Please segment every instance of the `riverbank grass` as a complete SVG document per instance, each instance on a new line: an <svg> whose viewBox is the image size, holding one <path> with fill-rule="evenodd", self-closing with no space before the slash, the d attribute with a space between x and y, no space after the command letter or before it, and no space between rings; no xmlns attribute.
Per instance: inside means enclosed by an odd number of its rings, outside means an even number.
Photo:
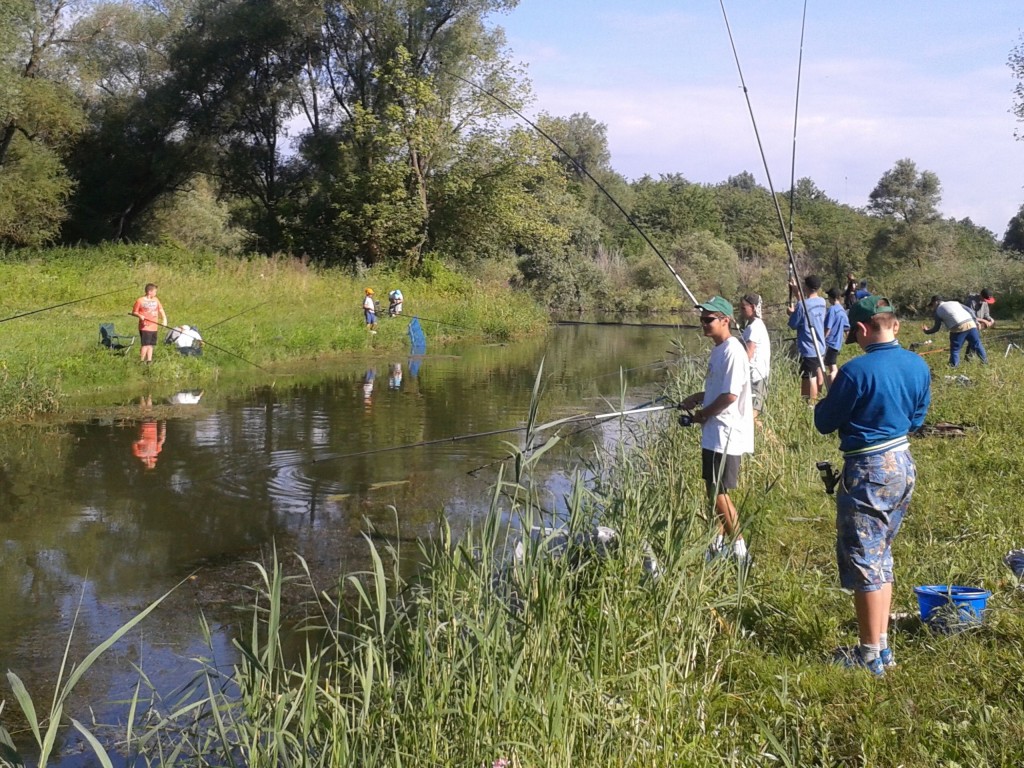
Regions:
<svg viewBox="0 0 1024 768"><path fill-rule="evenodd" d="M569 530L587 532L595 521L618 530L621 545L608 555L583 546L556 558L542 542L524 541L524 555L514 568L507 557L515 534L544 519L530 475L544 451L518 455L513 476L500 475L482 524L457 541L441 520L439 539L419 545L424 567L409 581L396 566L407 554L366 540L373 566L366 572L346 575L335 590L318 591L306 572L286 577L274 562L260 568L262 585L250 607L251 626L239 639L240 661L230 680L214 667L198 669L195 684L179 702L154 698L149 727L136 727L128 749L152 764L189 754L250 765L678 766L763 765L1018 765L1024 762L1024 596L1000 557L1024 542L1019 505L1024 486L1019 436L1024 433L1024 408L1011 396L1024 373L1024 355L964 366L965 384L936 360L930 423L952 421L968 426L963 436L914 438L912 448L920 474L914 500L895 547L897 581L890 641L900 664L882 679L831 664L834 649L856 642L851 595L838 587L834 561L834 500L824 492L814 462L839 461L836 438L816 435L792 364L779 356L756 453L746 461L736 498L753 560L748 568L727 557L704 559L713 524L699 476L699 432L677 426L671 415L634 429L634 445L594 459L602 480L588 487L578 480L567 503ZM913 585L962 584L993 590L984 623L953 634L938 633L919 622ZM308 642L298 659L283 653L283 627L297 620L308 628ZM681 366L670 392L677 399L701 387L700 365ZM285 580L308 591L299 615L282 597ZM660 577L644 575L647 546L658 559Z"/></svg>
<svg viewBox="0 0 1024 768"><path fill-rule="evenodd" d="M202 256L169 248L119 246L17 253L0 259L0 319L92 296L96 298L3 322L3 344L0 353L0 418L16 418L55 412L84 397L98 398L160 385L204 386L224 376L264 382L300 363L351 353L367 354L408 347L408 320L418 314L431 346L462 338L503 341L540 331L548 323L545 315L531 299L497 282L481 282L434 265L428 277L413 278L374 270L358 276L338 270L320 269L294 259L231 259ZM123 355L114 354L99 344L99 324L114 323L118 334L137 335L137 320L128 314L147 282L156 283L171 326L185 324L198 327L207 343L202 358L183 358L170 346L158 345L152 367L138 364L138 342ZM365 287L373 287L381 309L377 335L368 333L361 308ZM387 291L400 286L405 296L405 316L387 319Z"/></svg>

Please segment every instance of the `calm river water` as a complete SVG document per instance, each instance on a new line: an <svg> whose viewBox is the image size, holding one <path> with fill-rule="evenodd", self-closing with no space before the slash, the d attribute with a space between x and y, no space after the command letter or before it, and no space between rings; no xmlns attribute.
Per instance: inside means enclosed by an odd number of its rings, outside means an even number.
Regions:
<svg viewBox="0 0 1024 768"><path fill-rule="evenodd" d="M553 329L546 337L512 345L464 347L414 360L398 355L337 363L330 368L245 391L149 393L113 408L86 412L80 422L54 427L11 428L0 432L0 669L16 671L41 705L49 700L69 635L73 663L162 593L184 582L128 639L116 645L84 679L74 700L79 717L91 703L100 719L113 718L137 681L132 664L140 665L161 690L170 691L195 669L194 656L229 669L234 657L231 640L249 621L239 606L252 602L245 585L257 582L250 560L268 562L274 547L295 574L294 552L306 558L321 588L367 563L364 533L372 528L414 553L414 538L430 536L441 513L459 530L485 513L499 458L508 454L502 441L521 442L517 434L342 458L346 454L523 425L537 369L544 358L542 419L619 409L619 368L628 369L629 404L639 404L658 392L667 372L657 362L672 359L675 341L697 354L708 347L695 330L572 325ZM575 446L544 462L551 509L556 507L582 454L592 455L594 442L615 442L618 426L611 424L579 435ZM5 680L0 697L7 700L4 722L18 728L13 698ZM212 647L202 640L200 610L213 630Z"/></svg>

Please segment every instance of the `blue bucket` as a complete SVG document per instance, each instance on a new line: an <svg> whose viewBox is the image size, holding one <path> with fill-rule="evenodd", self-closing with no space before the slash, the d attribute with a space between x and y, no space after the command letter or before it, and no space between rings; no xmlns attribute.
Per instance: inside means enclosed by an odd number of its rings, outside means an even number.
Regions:
<svg viewBox="0 0 1024 768"><path fill-rule="evenodd" d="M926 623L947 629L953 626L976 624L981 622L991 591L975 587L940 585L915 586L914 591L918 601L922 620Z"/></svg>

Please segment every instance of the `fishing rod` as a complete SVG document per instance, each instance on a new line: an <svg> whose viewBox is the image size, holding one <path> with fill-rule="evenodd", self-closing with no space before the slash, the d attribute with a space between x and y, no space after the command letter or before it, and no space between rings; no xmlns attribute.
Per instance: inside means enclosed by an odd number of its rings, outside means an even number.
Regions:
<svg viewBox="0 0 1024 768"><path fill-rule="evenodd" d="M505 456L491 461L467 471L466 474L474 476L481 471L502 463L509 460L512 456ZM620 415L645 412L642 410L666 399L665 395L642 404L628 411L618 412L612 415ZM594 423L585 425L566 435L566 440L595 427L602 422L596 419ZM656 410L661 410L674 406L662 406ZM525 449L526 451L533 450L532 446ZM586 417L595 419L598 417ZM611 418L611 414L607 417Z"/></svg>
<svg viewBox="0 0 1024 768"><path fill-rule="evenodd" d="M796 85L794 104L793 136L791 158L791 182L789 198L790 207L789 214L789 240L793 241L794 229L795 205L795 184L797 141L800 90L802 70L803 47L804 43L807 5L807 0L805 0L803 7ZM793 289L790 283L796 282L796 274L791 264L788 269L787 281L788 295L787 306L793 304Z"/></svg>
<svg viewBox="0 0 1024 768"><path fill-rule="evenodd" d="M38 309L16 314L6 318L0 319L1 323L54 309L79 303L101 297L123 292L130 288L122 288L79 299L69 301Z"/></svg>
<svg viewBox="0 0 1024 768"><path fill-rule="evenodd" d="M794 285L798 300L802 308L803 319L814 343L816 357L822 372L826 371L823 356L824 340L820 339L807 310L806 298L800 283L798 271L790 233L787 229L783 213L774 186L753 109L727 13L724 0L720 0L720 5L741 84L765 173L771 197L777 214L778 222L785 243L790 269L795 279L790 282L790 286ZM829 388L827 375L823 380L823 385L827 393Z"/></svg>
<svg viewBox="0 0 1024 768"><path fill-rule="evenodd" d="M460 442L480 438L527 431L531 428L527 426L518 426L457 436L421 441L414 443L373 449L345 454L322 457L317 459L298 461L280 466L284 467L314 464L379 454L415 448ZM668 405L644 406L633 409L600 414L580 414L545 423L533 428L533 434L567 424L588 420L602 421L614 418L681 408L679 404L672 403Z"/></svg>
<svg viewBox="0 0 1024 768"><path fill-rule="evenodd" d="M219 321L211 325L206 326L207 331L229 321L238 317L239 316L254 310L271 302L271 300L265 301L250 307L229 317Z"/></svg>
<svg viewBox="0 0 1024 768"><path fill-rule="evenodd" d="M806 20L807 0L804 0L799 48L798 65L794 106L793 138L791 160L791 178L789 224L789 236L792 241L794 229L795 197L795 182L799 101L802 69L802 65Z"/></svg>
<svg viewBox="0 0 1024 768"><path fill-rule="evenodd" d="M429 322L444 326L455 328L457 329L475 332L482 332L482 329L478 328L472 328L441 321L415 316L422 322Z"/></svg>
<svg viewBox="0 0 1024 768"><path fill-rule="evenodd" d="M543 137L553 144L573 165L580 172L593 182L596 186L623 215L629 223L641 236L671 273L696 309L701 305L677 272L632 217L593 175L551 136L517 109L500 97L476 83L449 70L444 70L452 77L466 84L488 96L516 115Z"/></svg>
<svg viewBox="0 0 1024 768"><path fill-rule="evenodd" d="M629 327L654 328L699 328L699 325L683 323L635 323L611 321L587 321L559 320L552 323L557 326L606 326Z"/></svg>
<svg viewBox="0 0 1024 768"><path fill-rule="evenodd" d="M208 346L219 351L223 352L244 362L262 371L269 373L269 371L261 366L229 350L212 343L202 338L199 342L204 346ZM169 330L177 330L173 327L165 324L158 321L147 318L147 321ZM130 316L137 318L139 316L129 312Z"/></svg>

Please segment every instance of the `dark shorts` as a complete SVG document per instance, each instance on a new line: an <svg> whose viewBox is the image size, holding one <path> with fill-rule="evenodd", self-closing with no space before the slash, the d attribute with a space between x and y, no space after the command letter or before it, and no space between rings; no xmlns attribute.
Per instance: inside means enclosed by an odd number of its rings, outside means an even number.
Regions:
<svg viewBox="0 0 1024 768"><path fill-rule="evenodd" d="M800 357L800 375L801 379L807 379L816 378L818 371L820 370L819 359L816 357Z"/></svg>
<svg viewBox="0 0 1024 768"><path fill-rule="evenodd" d="M157 342L158 331L140 331L139 333L141 346L155 346Z"/></svg>
<svg viewBox="0 0 1024 768"><path fill-rule="evenodd" d="M837 363L839 353L839 349L828 347L824 356L824 363L827 369L836 365Z"/></svg>
<svg viewBox="0 0 1024 768"><path fill-rule="evenodd" d="M837 489L836 548L840 582L843 588L865 592L879 590L883 585L894 581L891 544L899 530L911 499L916 479L916 468L909 451L904 449L871 456L846 458L840 484Z"/></svg>
<svg viewBox="0 0 1024 768"><path fill-rule="evenodd" d="M767 381L763 379L751 382L751 401L753 410L760 412L764 410L764 403L767 392Z"/></svg>
<svg viewBox="0 0 1024 768"><path fill-rule="evenodd" d="M719 495L737 487L741 460L741 456L727 455L707 449L702 449L702 477L705 482L708 494L712 495L717 487Z"/></svg>

